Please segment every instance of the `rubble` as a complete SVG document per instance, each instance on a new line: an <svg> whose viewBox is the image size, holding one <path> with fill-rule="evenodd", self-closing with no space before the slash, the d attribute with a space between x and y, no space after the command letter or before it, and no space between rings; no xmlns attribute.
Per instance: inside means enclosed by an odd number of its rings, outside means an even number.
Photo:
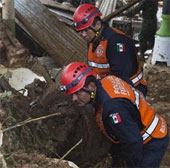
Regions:
<svg viewBox="0 0 170 168"><path fill-rule="evenodd" d="M26 63L28 59L28 50L23 47L19 42L19 41L15 39L12 33L13 32L10 32L8 28L6 28L4 24L3 25L1 20L0 19L1 24L0 25L0 61L5 63L4 64L8 67L15 67L26 64Z"/></svg>
<svg viewBox="0 0 170 168"><path fill-rule="evenodd" d="M37 163L37 159L33 160L31 158L33 153L39 153L43 161L44 161L43 156L58 159L62 161L64 159L72 161L79 166L84 167L88 167L88 165L93 165L98 162L104 157L108 155L108 151L110 146L110 143L98 129L94 119L93 111L91 107L82 108L78 108L71 102L70 98L65 98L65 96L57 90L58 84L59 81L54 82L51 78L49 73L44 66L39 63L38 59L32 58L29 52L25 53L22 63L18 61L18 56L14 57L15 64L10 64L10 61L7 56L7 47L14 47L13 56L17 50L17 45L24 49L24 48L14 36L12 36L13 40L18 44L14 46L13 42L5 36L6 29L1 29L0 35L0 40L4 48L1 52L3 56L1 60L0 83L0 122L2 123L3 141L1 151L4 156L8 166L14 168L19 168L24 166L33 167L37 165L43 167L39 164L45 164L42 162ZM25 81L19 80L16 88L11 81L14 74L20 69L23 70L22 73L25 77L32 76L26 74L27 70L32 71L37 74L35 79L25 86L24 89L27 89L28 94L24 96L24 92L19 92L20 88L17 87ZM67 155L64 155L81 139L83 139L82 143L80 144ZM47 167L55 167L52 160ZM38 79L39 75L44 77L45 82ZM4 45L4 40L5 38L8 45ZM19 77L23 78L20 74Z"/></svg>

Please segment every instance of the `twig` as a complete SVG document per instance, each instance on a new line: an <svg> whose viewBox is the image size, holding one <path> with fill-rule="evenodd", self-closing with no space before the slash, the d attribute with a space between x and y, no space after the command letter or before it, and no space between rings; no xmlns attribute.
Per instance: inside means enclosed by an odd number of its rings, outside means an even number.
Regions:
<svg viewBox="0 0 170 168"><path fill-rule="evenodd" d="M61 115L61 113L54 113L52 114L51 114L44 116L36 118L29 118L21 122L20 122L13 126L3 129L2 132L4 132L14 129L14 128L22 126L28 123L40 120L55 116Z"/></svg>
<svg viewBox="0 0 170 168"><path fill-rule="evenodd" d="M2 153L0 151L0 165L2 165L2 168L7 168L7 166L6 162Z"/></svg>
<svg viewBox="0 0 170 168"><path fill-rule="evenodd" d="M2 166L2 168L7 168L7 165L3 155L1 152L1 148L3 141L2 143L3 135L2 129L2 125L0 122L0 166Z"/></svg>
<svg viewBox="0 0 170 168"><path fill-rule="evenodd" d="M82 143L82 139L81 139L69 150L60 158L56 164L59 164L61 160L62 160L74 149L81 143Z"/></svg>

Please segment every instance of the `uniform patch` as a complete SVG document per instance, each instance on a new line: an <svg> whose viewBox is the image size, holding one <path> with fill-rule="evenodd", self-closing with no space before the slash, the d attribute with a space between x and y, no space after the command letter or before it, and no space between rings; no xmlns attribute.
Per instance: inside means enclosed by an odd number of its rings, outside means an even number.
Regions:
<svg viewBox="0 0 170 168"><path fill-rule="evenodd" d="M121 43L117 43L117 51L120 52L124 52L125 50L125 45Z"/></svg>
<svg viewBox="0 0 170 168"><path fill-rule="evenodd" d="M112 123L116 124L122 122L122 120L119 113L114 113L116 114L110 114L111 120Z"/></svg>
<svg viewBox="0 0 170 168"><path fill-rule="evenodd" d="M101 45L99 45L96 50L97 56L97 57L101 57L104 51L104 47Z"/></svg>

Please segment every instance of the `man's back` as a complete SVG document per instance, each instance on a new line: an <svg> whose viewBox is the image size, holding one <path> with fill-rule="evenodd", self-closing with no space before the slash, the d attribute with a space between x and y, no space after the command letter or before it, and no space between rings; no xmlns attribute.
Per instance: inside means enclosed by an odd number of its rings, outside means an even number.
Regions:
<svg viewBox="0 0 170 168"><path fill-rule="evenodd" d="M156 19L156 15L158 8L158 0L141 0L138 5L135 5L137 6L130 8L126 13L125 11L125 15L129 16L133 16L138 13L140 13L141 10L143 19Z"/></svg>
<svg viewBox="0 0 170 168"><path fill-rule="evenodd" d="M142 8L141 6L142 14L143 19L149 19L154 20L156 19L156 15L158 8L158 0L143 0L142 2L141 0Z"/></svg>
<svg viewBox="0 0 170 168"><path fill-rule="evenodd" d="M89 65L92 67L95 73L101 76L106 76L104 75L112 74L121 78L126 77L132 80L135 87L138 85L138 89L142 91L145 96L147 91L146 82L143 78L142 74L142 70L139 64L137 55L137 51L133 40L121 33L119 33L113 29L106 23L105 23L100 37L100 41L91 43L91 45L93 45L93 49L91 49L92 47L89 47L88 58ZM103 74L103 69L105 69L100 67L105 64L107 65L109 64L110 69L111 70L106 72L108 73ZM99 53L103 53L100 56ZM106 60L105 58L107 58L107 62Z"/></svg>

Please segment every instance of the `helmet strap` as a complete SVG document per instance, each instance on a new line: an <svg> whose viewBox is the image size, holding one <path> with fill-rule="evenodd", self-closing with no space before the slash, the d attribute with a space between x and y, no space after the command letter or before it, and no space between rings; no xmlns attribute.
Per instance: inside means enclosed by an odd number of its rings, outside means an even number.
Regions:
<svg viewBox="0 0 170 168"><path fill-rule="evenodd" d="M90 96L90 100L91 98L90 102L93 102L95 98L95 92L93 91L88 90L90 89L83 87L85 88L80 89L83 91L89 94Z"/></svg>
<svg viewBox="0 0 170 168"><path fill-rule="evenodd" d="M100 36L103 29L103 26L100 26L102 27L98 30L96 30L92 27L89 27L89 29L90 29L95 33L95 37L93 38L91 42L96 41L98 39L99 39Z"/></svg>
<svg viewBox="0 0 170 168"><path fill-rule="evenodd" d="M98 37L99 37L100 33L100 28L99 30L95 30L93 27L89 27L89 29L91 29L95 34L95 38Z"/></svg>

